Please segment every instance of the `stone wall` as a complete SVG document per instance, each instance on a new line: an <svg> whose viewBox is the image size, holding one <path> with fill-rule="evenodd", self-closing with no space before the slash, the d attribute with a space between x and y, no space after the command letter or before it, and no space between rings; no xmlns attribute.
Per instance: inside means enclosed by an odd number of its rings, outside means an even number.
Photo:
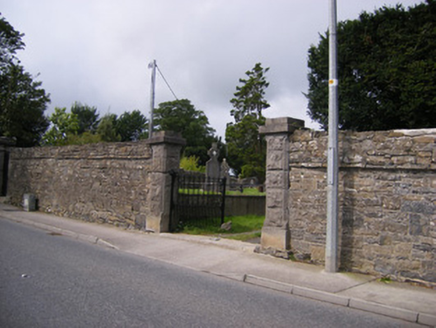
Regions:
<svg viewBox="0 0 436 328"><path fill-rule="evenodd" d="M390 276L400 279L413 279L436 283L436 129L424 130L408 130L369 132L339 132L339 161L340 165L339 186L339 249L341 269ZM289 243L282 239L284 248L292 250L298 258L309 260L315 263L323 263L325 255L326 213L326 199L327 133L301 129L284 134L270 133L273 129L267 126L290 119L267 120L266 132L268 141L268 163L277 162L277 153L286 150L288 164L283 170L273 166L267 167L267 189L274 188L276 177L286 175L286 187L267 201L267 216L264 229L289 233ZM273 216L268 218L268 207L283 212L287 218L277 225ZM263 238L261 246L265 249L278 246ZM282 203L287 203L286 210L281 209ZM281 200L281 193L288 199Z"/></svg>
<svg viewBox="0 0 436 328"><path fill-rule="evenodd" d="M168 171L179 166L180 148L184 141L179 136L168 132L155 133L153 140L127 143L104 143L79 146L23 148L10 148L9 163L8 196L12 204L21 205L24 194L29 193L36 196L40 210L58 215L126 227L147 228L156 231L168 231L169 209L169 190L170 180Z"/></svg>

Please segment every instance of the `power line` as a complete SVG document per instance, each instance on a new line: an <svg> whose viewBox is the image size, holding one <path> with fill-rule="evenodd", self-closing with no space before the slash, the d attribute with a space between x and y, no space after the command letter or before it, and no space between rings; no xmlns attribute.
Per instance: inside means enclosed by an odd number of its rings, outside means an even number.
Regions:
<svg viewBox="0 0 436 328"><path fill-rule="evenodd" d="M159 65L158 67L156 63L156 67L158 71L162 77L164 81L167 85L169 89L175 98L177 100L178 100L177 96L175 94L167 81L161 71L159 67Z"/></svg>

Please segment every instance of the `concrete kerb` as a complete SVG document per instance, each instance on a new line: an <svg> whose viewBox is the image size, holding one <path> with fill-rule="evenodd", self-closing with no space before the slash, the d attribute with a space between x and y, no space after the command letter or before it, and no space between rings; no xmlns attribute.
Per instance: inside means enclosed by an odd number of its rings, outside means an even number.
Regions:
<svg viewBox="0 0 436 328"><path fill-rule="evenodd" d="M96 236L78 233L68 230L37 222L30 220L19 218L12 216L7 215L7 212L3 212L2 215L8 219L12 220L16 222L27 224L42 230L48 231L57 234L67 236L73 239L75 239L89 243L94 244L113 249L119 249L118 247Z"/></svg>
<svg viewBox="0 0 436 328"><path fill-rule="evenodd" d="M349 307L373 313L375 313L408 321L413 322L418 322L418 317L419 313L417 312L401 309L384 305L366 301L357 299L350 298L350 302Z"/></svg>
<svg viewBox="0 0 436 328"><path fill-rule="evenodd" d="M418 313L418 323L419 323L426 325L436 327L436 316L428 315L429 314L424 314L420 313L419 315Z"/></svg>
<svg viewBox="0 0 436 328"><path fill-rule="evenodd" d="M243 281L243 282L258 286L267 288L299 296L329 303L339 305L382 315L415 323L432 326L436 326L436 317L434 316L417 312L389 306L381 304L342 296L336 294L288 284L252 275L245 275Z"/></svg>

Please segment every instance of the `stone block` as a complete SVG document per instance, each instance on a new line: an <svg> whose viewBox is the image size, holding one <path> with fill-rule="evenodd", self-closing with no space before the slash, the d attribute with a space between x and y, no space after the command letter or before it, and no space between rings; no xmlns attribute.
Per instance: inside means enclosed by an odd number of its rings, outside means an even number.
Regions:
<svg viewBox="0 0 436 328"><path fill-rule="evenodd" d="M385 225L385 231L389 232L393 234L406 235L408 231L408 229L407 225L395 222L392 222L392 220L386 220Z"/></svg>
<svg viewBox="0 0 436 328"><path fill-rule="evenodd" d="M293 132L298 129L304 128L304 124L305 124L303 120L295 119L287 117L280 118L267 118L264 126L259 126L259 133L267 135L274 134L289 134Z"/></svg>
<svg viewBox="0 0 436 328"><path fill-rule="evenodd" d="M303 179L301 183L301 188L305 190L306 192L310 192L310 191L318 189L318 183L319 181L315 179L307 178L305 179Z"/></svg>
<svg viewBox="0 0 436 328"><path fill-rule="evenodd" d="M436 143L436 135L429 135L425 136L421 136L413 138L413 142L416 143L432 144Z"/></svg>
<svg viewBox="0 0 436 328"><path fill-rule="evenodd" d="M304 236L304 229L291 229L290 232L290 238L291 238L293 242L297 240L303 240Z"/></svg>
<svg viewBox="0 0 436 328"><path fill-rule="evenodd" d="M288 215L286 215L288 210L283 208L275 208L267 207L266 210L266 214L264 223L264 227L276 227L283 228L288 227Z"/></svg>
<svg viewBox="0 0 436 328"><path fill-rule="evenodd" d="M419 271L421 268L421 261L415 260L417 261L413 261L405 259L400 259L395 263L397 263L396 267L398 272L399 271L407 270L414 271Z"/></svg>
<svg viewBox="0 0 436 328"><path fill-rule="evenodd" d="M266 188L277 188L288 189L289 182L288 181L287 175L288 174L283 171L267 171L266 176Z"/></svg>
<svg viewBox="0 0 436 328"><path fill-rule="evenodd" d="M397 196L393 196L392 195L388 196L384 196L381 198L382 206L384 209L391 210L400 210L402 204L402 200L401 197Z"/></svg>
<svg viewBox="0 0 436 328"><path fill-rule="evenodd" d="M287 169L287 163L284 151L278 150L270 150L272 151L268 151L266 162L267 170L283 170Z"/></svg>
<svg viewBox="0 0 436 328"><path fill-rule="evenodd" d="M394 245L393 251L393 255L398 259L406 258L410 258L412 250L412 244L410 243L401 243Z"/></svg>
<svg viewBox="0 0 436 328"><path fill-rule="evenodd" d="M284 200L286 191L285 190L275 189L269 188L267 191L266 206L269 208L280 208L284 209L285 199Z"/></svg>
<svg viewBox="0 0 436 328"><path fill-rule="evenodd" d="M325 243L326 237L325 233L306 233L303 239L311 244L321 244Z"/></svg>
<svg viewBox="0 0 436 328"><path fill-rule="evenodd" d="M146 223L146 230L148 231L152 231L158 233L162 232L161 231L161 216L151 215L150 214L147 218Z"/></svg>
<svg viewBox="0 0 436 328"><path fill-rule="evenodd" d="M284 152L285 151L288 144L288 139L289 139L288 135L274 135L270 136L266 136L267 147L268 151L271 151L276 150Z"/></svg>
<svg viewBox="0 0 436 328"><path fill-rule="evenodd" d="M421 196L422 201L407 201L402 204L401 210L402 212L419 213L425 214L432 215L436 214L436 204L425 201Z"/></svg>
<svg viewBox="0 0 436 328"><path fill-rule="evenodd" d="M410 214L409 219L409 231L408 231L410 235L416 235L418 236L423 234L423 223L421 217L421 215L417 214Z"/></svg>
<svg viewBox="0 0 436 328"><path fill-rule="evenodd" d="M137 214L135 217L135 223L136 227L141 228L145 228L146 226L146 216L143 214Z"/></svg>
<svg viewBox="0 0 436 328"><path fill-rule="evenodd" d="M274 227L265 227L265 225L262 229L261 240L261 246L264 248L271 248L281 250L290 250L290 236L289 229L282 229Z"/></svg>
<svg viewBox="0 0 436 328"><path fill-rule="evenodd" d="M388 261L384 259L379 259L375 260L374 268L376 272L378 272L384 275L395 275L396 271L397 271L395 263Z"/></svg>
<svg viewBox="0 0 436 328"><path fill-rule="evenodd" d="M323 245L311 245L310 247L311 259L314 261L319 262L323 262L325 259L325 246Z"/></svg>

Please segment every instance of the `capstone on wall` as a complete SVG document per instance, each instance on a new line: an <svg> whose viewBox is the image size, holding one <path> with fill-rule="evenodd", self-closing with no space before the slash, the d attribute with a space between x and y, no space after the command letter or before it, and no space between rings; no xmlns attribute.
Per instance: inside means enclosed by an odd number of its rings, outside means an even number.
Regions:
<svg viewBox="0 0 436 328"><path fill-rule="evenodd" d="M401 280L406 279L420 280L436 283L436 128L427 130L403 130L372 132L339 132L339 161L340 165L339 186L339 241L340 269L345 270L391 276ZM309 260L315 263L323 263L325 255L326 221L326 191L327 143L328 133L301 129L288 134L289 140L287 147L289 166L283 170L289 178L287 193L287 212L290 240L289 246L298 258ZM278 145L272 139L283 138L283 135L271 134L268 145ZM267 210L266 225L271 224ZM268 249L268 244L264 242L263 247ZM273 156L278 150L269 153Z"/></svg>
<svg viewBox="0 0 436 328"><path fill-rule="evenodd" d="M12 204L21 205L23 194L28 193L35 194L38 201L38 206L40 210L58 215L83 219L88 221L101 222L122 226L142 227L145 223L145 214L148 206L147 197L149 190L149 174L152 162L151 147L143 142L131 143L104 143L79 146L25 148L10 148L8 195Z"/></svg>

